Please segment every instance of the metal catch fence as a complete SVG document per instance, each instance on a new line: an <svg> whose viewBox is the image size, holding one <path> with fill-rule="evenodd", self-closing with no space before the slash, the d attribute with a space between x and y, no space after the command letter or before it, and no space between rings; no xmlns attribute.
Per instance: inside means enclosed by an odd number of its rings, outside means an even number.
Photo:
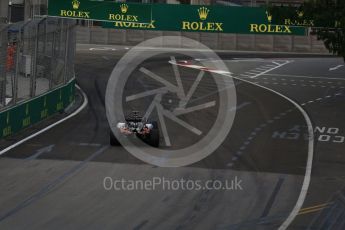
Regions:
<svg viewBox="0 0 345 230"><path fill-rule="evenodd" d="M74 61L76 44L75 25L74 20L45 17L43 18L36 18L27 22L22 22L14 24L0 26L0 111L8 107L29 99L51 90L68 82L74 77Z"/></svg>

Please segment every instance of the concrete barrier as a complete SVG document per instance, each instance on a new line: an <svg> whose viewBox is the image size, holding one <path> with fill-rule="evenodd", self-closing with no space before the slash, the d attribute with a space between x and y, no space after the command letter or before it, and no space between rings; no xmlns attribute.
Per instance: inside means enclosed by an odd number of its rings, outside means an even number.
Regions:
<svg viewBox="0 0 345 230"><path fill-rule="evenodd" d="M142 30L130 30L126 31L126 40L128 45L134 45L139 43L143 41L144 41L144 31Z"/></svg>
<svg viewBox="0 0 345 230"><path fill-rule="evenodd" d="M235 34L219 34L218 48L221 50L236 50L237 46L237 35Z"/></svg>
<svg viewBox="0 0 345 230"><path fill-rule="evenodd" d="M180 48L181 46L181 39L176 39L178 40L174 39L175 40L164 39L163 42L163 46L166 47ZM163 36L181 36L181 32L165 31L163 32ZM178 45L175 45L176 44Z"/></svg>
<svg viewBox="0 0 345 230"><path fill-rule="evenodd" d="M270 35L255 35L255 44L254 49L260 51L273 51L274 49L274 36Z"/></svg>
<svg viewBox="0 0 345 230"><path fill-rule="evenodd" d="M255 43L255 35L237 35L237 45L236 50L251 51L256 50Z"/></svg>
<svg viewBox="0 0 345 230"><path fill-rule="evenodd" d="M203 44L207 46L212 49L218 49L219 47L219 34L217 33L200 33L200 39L199 41Z"/></svg>
<svg viewBox="0 0 345 230"><path fill-rule="evenodd" d="M117 30L109 29L108 36L108 43L111 44L125 44L126 42L126 31L124 30Z"/></svg>
<svg viewBox="0 0 345 230"><path fill-rule="evenodd" d="M151 31L147 30L145 31L144 32L144 38L145 40L161 36L163 35L163 32L161 31Z"/></svg>
<svg viewBox="0 0 345 230"><path fill-rule="evenodd" d="M291 52L292 50L292 36L285 36L279 35L281 36L274 36L273 43L273 51L280 52Z"/></svg>
<svg viewBox="0 0 345 230"><path fill-rule="evenodd" d="M94 27L90 32L90 42L93 44L108 44L108 31L110 30L106 30L102 28L96 27Z"/></svg>
<svg viewBox="0 0 345 230"><path fill-rule="evenodd" d="M314 52L317 53L329 53L329 52L326 48L323 42L324 41L317 40L317 37L315 36L311 36L311 47L313 54Z"/></svg>
<svg viewBox="0 0 345 230"><path fill-rule="evenodd" d="M286 52L317 53L329 53L322 41L317 40L316 36L300 36L278 35L261 35L231 34L196 32L178 32L164 31L132 30L104 29L100 27L77 27L77 42L84 44L104 44L131 45L135 45L145 40L163 35L166 36L184 36L195 40L204 44L212 49L223 50L248 51L263 51ZM156 45L159 46L164 43L165 46L178 48L185 46L178 40L177 45L173 45L177 43L175 42L166 40Z"/></svg>
<svg viewBox="0 0 345 230"><path fill-rule="evenodd" d="M311 52L311 38L306 36L294 36L293 39L293 47L292 51L297 52Z"/></svg>
<svg viewBox="0 0 345 230"><path fill-rule="evenodd" d="M200 42L200 33L188 32L182 32L181 35L182 36L189 38L196 41L194 44L189 44L192 45L193 47L197 47L198 43L199 40ZM183 48L186 46L183 44L181 44L181 47Z"/></svg>
<svg viewBox="0 0 345 230"><path fill-rule="evenodd" d="M84 27L78 27L78 29L76 31L76 39L78 43L82 43L86 44L90 43L90 35L91 31L90 28Z"/></svg>

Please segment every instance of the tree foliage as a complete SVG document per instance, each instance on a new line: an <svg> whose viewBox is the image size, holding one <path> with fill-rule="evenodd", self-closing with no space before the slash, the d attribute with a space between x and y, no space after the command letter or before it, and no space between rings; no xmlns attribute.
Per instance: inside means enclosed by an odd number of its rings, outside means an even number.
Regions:
<svg viewBox="0 0 345 230"><path fill-rule="evenodd" d="M338 55L343 57L345 62L345 0L310 0L303 3L301 8L305 13L305 15L310 17L314 19L316 27L314 29L318 39L323 41L327 49L331 52Z"/></svg>

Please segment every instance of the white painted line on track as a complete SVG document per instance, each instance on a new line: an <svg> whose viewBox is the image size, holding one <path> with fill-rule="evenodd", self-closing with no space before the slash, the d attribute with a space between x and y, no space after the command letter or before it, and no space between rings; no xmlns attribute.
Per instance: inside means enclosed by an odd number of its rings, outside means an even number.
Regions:
<svg viewBox="0 0 345 230"><path fill-rule="evenodd" d="M83 110L87 105L88 104L88 100L86 95L78 85L75 86L82 92L82 93L84 100L83 104L75 111L71 114L64 118L50 125L31 135L15 143L0 151L0 155L2 155L12 149L35 137L49 130L63 122L73 117Z"/></svg>
<svg viewBox="0 0 345 230"><path fill-rule="evenodd" d="M116 48L108 47L99 47L95 48L89 48L89 51L116 51Z"/></svg>
<svg viewBox="0 0 345 230"><path fill-rule="evenodd" d="M140 49L147 50L169 51L182 51L203 52L210 52L223 53L244 54L251 54L254 52L252 51L246 51L224 50L212 50L212 51L205 49L199 49L197 50L188 48L166 47L140 47ZM305 53L297 52L283 52L261 51L257 51L254 53L259 54L275 54L273 55L286 54L291 55L295 54L302 55L300 54L309 55L318 55L326 57L334 57L334 55L322 53L315 53L303 52ZM82 44L78 43L76 48L78 49L76 50L89 50L90 48L94 48L96 49L100 47L105 47L104 45L100 44ZM112 48L120 50L125 46L117 45L107 45L106 47L108 48ZM248 61L252 61L250 59L258 59L254 61L260 61L267 62L267 60L266 59L260 60L260 58L249 58L248 57ZM128 49L134 48L133 46L127 46ZM238 59L243 59L245 60L247 58L240 58ZM134 47L137 49L138 49L138 47Z"/></svg>
<svg viewBox="0 0 345 230"><path fill-rule="evenodd" d="M237 111L243 108L248 105L253 104L250 102L243 102L243 103L235 107L233 107L229 108L229 111Z"/></svg>
<svg viewBox="0 0 345 230"><path fill-rule="evenodd" d="M51 152L55 145L54 144L52 145L46 146L40 149L36 150L36 152L32 155L26 158L26 160L32 160L36 159L40 156L45 153L47 153Z"/></svg>
<svg viewBox="0 0 345 230"><path fill-rule="evenodd" d="M305 110L297 103L291 99L284 95L278 92L266 87L253 83L252 82L237 78L237 79L257 86L272 92L284 98L290 102L299 109L301 113L302 113L307 124L309 136L308 145L308 156L305 174L300 194L296 203L293 209L286 220L283 223L279 228L278 230L284 230L288 228L288 227L298 214L304 203L308 190L310 184L311 176L312 165L314 150L314 135L313 128L311 120Z"/></svg>
<svg viewBox="0 0 345 230"><path fill-rule="evenodd" d="M255 71L251 70L244 73L251 75L250 76L251 79L252 77L258 74L258 72L253 72ZM261 71L260 70L260 72L261 72Z"/></svg>
<svg viewBox="0 0 345 230"><path fill-rule="evenodd" d="M267 62L271 63L271 61L263 59L260 59L251 58L247 59L240 59L228 60L224 60L224 62L260 62L267 63Z"/></svg>
<svg viewBox="0 0 345 230"><path fill-rule="evenodd" d="M288 227L298 214L304 203L308 190L310 184L314 150L314 133L312 123L306 111L297 103L288 97L274 90L240 78L234 77L228 74L220 74L225 76L232 77L235 79L248 83L267 90L277 95L282 97L294 105L302 114L307 124L309 137L308 140L308 157L307 161L305 174L300 194L295 205L293 209L289 215L278 229L279 230L284 230L288 228ZM209 71L204 66L204 71ZM170 62L171 64L175 64L179 65L180 64ZM181 66L190 67L187 65L183 65ZM268 123L272 123L269 120ZM289 63L289 61L286 63L285 64Z"/></svg>
<svg viewBox="0 0 345 230"><path fill-rule="evenodd" d="M262 75L269 76L284 77L301 78L319 79L330 80L340 80L344 81L345 79L345 78L335 78L321 77L305 76L295 75L279 74L270 74L266 73Z"/></svg>
<svg viewBox="0 0 345 230"><path fill-rule="evenodd" d="M296 203L293 209L286 220L283 223L279 228L278 230L284 230L288 228L288 227L298 214L304 203L308 190L310 184L311 176L312 165L314 150L314 135L313 128L311 120L305 110L297 103L291 99L284 95L278 92L271 89L251 82L246 80L240 79L235 77L233 77L237 79L257 86L272 92L284 98L290 102L296 107L298 108L303 115L306 121L308 129L309 136L308 145L308 156L305 174L300 194Z"/></svg>
<svg viewBox="0 0 345 230"><path fill-rule="evenodd" d="M330 68L329 67L329 71L333 71L338 69L344 66L345 65L337 65L337 66Z"/></svg>
<svg viewBox="0 0 345 230"><path fill-rule="evenodd" d="M261 73L262 72L267 70L261 70L257 68L249 71L255 74Z"/></svg>
<svg viewBox="0 0 345 230"><path fill-rule="evenodd" d="M260 74L257 74L253 76L251 76L251 78L255 78L265 74L271 71L281 67L289 63L291 63L291 61L286 61L282 63L272 62L278 65L275 65L277 66L271 68L259 73Z"/></svg>
<svg viewBox="0 0 345 230"><path fill-rule="evenodd" d="M275 61L271 62L277 65L279 65L281 64Z"/></svg>

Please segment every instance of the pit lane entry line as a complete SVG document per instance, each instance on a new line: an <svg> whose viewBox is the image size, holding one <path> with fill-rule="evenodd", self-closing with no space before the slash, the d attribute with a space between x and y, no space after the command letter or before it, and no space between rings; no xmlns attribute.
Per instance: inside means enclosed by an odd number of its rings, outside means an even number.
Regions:
<svg viewBox="0 0 345 230"><path fill-rule="evenodd" d="M83 103L78 109L68 116L50 125L27 137L15 143L0 151L0 156L4 154L10 150L16 147L33 138L49 130L63 122L75 116L80 112L87 106L88 102L87 96L86 95L84 91L77 85L76 86L81 92L83 96Z"/></svg>

